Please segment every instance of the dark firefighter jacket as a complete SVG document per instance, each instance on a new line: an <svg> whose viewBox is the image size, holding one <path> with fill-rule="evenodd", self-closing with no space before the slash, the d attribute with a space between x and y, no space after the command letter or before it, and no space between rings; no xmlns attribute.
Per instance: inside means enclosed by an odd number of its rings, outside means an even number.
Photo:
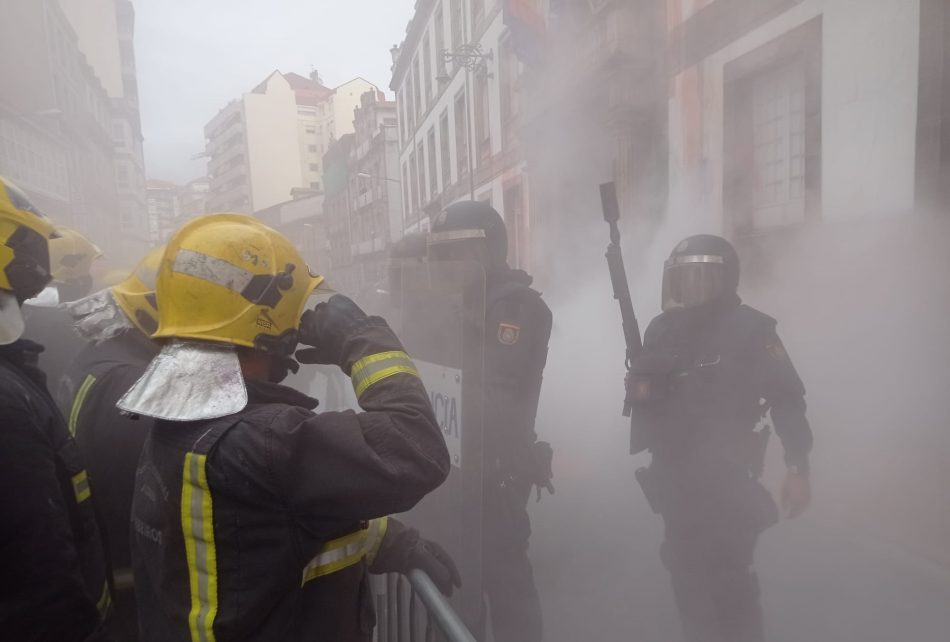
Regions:
<svg viewBox="0 0 950 642"><path fill-rule="evenodd" d="M57 395L62 378L67 366L88 343L73 330L73 317L61 306L36 306L27 304L23 306L23 313L26 320L26 328L24 338L43 345L45 349L40 355L38 365L46 377L46 385L53 395Z"/></svg>
<svg viewBox="0 0 950 642"><path fill-rule="evenodd" d="M804 387L776 332L774 319L740 302L735 297L697 310L676 310L663 313L652 321L644 336L644 351L632 368L635 390L638 377L653 377L652 385L640 391L650 398L644 403L635 403L633 443L648 447L662 461L674 462L678 460L695 463L697 459L727 465L748 463L749 438L757 423L769 408L775 429L783 444L787 464L807 467L813 435L805 416Z"/></svg>
<svg viewBox="0 0 950 642"><path fill-rule="evenodd" d="M36 356L43 347L25 340L0 348L0 489L0 567L0 640L65 642L103 639L99 624L110 603L105 557L92 503L90 482L77 447L68 434L64 420L46 390L42 374L36 366Z"/></svg>
<svg viewBox="0 0 950 642"><path fill-rule="evenodd" d="M372 317L352 333L342 349L363 411L312 413L317 401L281 385L248 381L249 405L237 414L219 419L190 422L157 421L150 431L139 467L133 509L133 554L142 639L160 641L298 640L343 642L370 640L375 619L365 572L378 548L384 521L373 519L407 510L446 479L450 465L447 448L416 370L387 325Z"/></svg>
<svg viewBox="0 0 950 642"><path fill-rule="evenodd" d="M69 431L74 437L86 461L90 475L96 480L97 503L109 543L111 563L117 574L117 589L126 586L131 578L131 557L129 537L130 514L137 464L151 421L147 418L134 419L121 413L116 407L116 402L139 378L160 347L136 329L130 329L111 339L86 346L66 369L60 389L60 405L67 419Z"/></svg>
<svg viewBox="0 0 950 642"><path fill-rule="evenodd" d="M485 395L484 414L485 454L489 469L486 473L487 482L499 474L502 478L519 477L533 480L536 470L532 447L536 440L535 422L552 324L552 314L538 292L529 287L533 279L522 270L508 270L499 275L490 275L487 283L485 341Z"/></svg>

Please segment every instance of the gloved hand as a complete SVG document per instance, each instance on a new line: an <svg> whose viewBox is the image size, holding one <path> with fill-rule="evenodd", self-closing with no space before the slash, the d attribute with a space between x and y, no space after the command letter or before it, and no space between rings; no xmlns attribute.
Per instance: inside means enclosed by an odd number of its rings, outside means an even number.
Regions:
<svg viewBox="0 0 950 642"><path fill-rule="evenodd" d="M342 352L347 333L354 323L367 318L367 316L359 306L346 296L335 294L326 302L319 303L314 309L305 311L301 318L298 341L312 347L298 350L294 356L301 363L335 365L342 366L343 356Z"/></svg>
<svg viewBox="0 0 950 642"><path fill-rule="evenodd" d="M462 584L459 572L451 556L437 543L420 537L411 551L408 561L410 568L415 568L425 572L444 595L452 596L454 586L460 588Z"/></svg>
<svg viewBox="0 0 950 642"><path fill-rule="evenodd" d="M544 441L537 441L532 448L532 454L534 461L534 478L532 481L536 487L537 497L536 502L540 502L542 488L546 489L551 495L555 494L555 490L552 482L553 474L553 450L550 444Z"/></svg>
<svg viewBox="0 0 950 642"><path fill-rule="evenodd" d="M787 518L793 518L801 514L810 503L811 499L811 491L809 477L807 472L799 472L791 467L787 472L781 490L781 507Z"/></svg>

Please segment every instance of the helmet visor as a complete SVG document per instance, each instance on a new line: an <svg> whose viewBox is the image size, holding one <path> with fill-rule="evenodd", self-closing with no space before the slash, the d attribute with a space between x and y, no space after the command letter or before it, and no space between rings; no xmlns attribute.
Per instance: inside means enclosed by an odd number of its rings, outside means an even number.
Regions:
<svg viewBox="0 0 950 642"><path fill-rule="evenodd" d="M480 229L464 229L434 232L429 233L427 243L429 260L436 261L472 261L484 264L487 260L488 255L485 231Z"/></svg>
<svg viewBox="0 0 950 642"><path fill-rule="evenodd" d="M687 255L673 257L666 261L662 289L662 309L665 311L678 308L692 308L713 300L721 296L725 288L725 270L723 257L714 255Z"/></svg>

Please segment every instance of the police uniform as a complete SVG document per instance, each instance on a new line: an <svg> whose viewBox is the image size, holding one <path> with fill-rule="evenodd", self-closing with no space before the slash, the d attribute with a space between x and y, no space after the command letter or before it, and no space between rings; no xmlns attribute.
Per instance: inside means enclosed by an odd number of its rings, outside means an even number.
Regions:
<svg viewBox="0 0 950 642"><path fill-rule="evenodd" d="M0 348L0 486L2 490L0 530L0 640L78 641L107 639L101 627L111 601L104 550L95 517L89 478L76 445L67 432L66 424L45 388L44 377L35 364L41 346L22 340Z"/></svg>
<svg viewBox="0 0 950 642"><path fill-rule="evenodd" d="M539 599L527 553L530 530L527 503L533 484L547 484L551 461L539 461L535 421L552 323L552 314L538 292L530 288L531 277L520 269L491 273L487 285L486 308L485 386L484 420L485 488L483 498L483 581L491 612L494 640L533 642L542 639L542 621Z"/></svg>
<svg viewBox="0 0 950 642"><path fill-rule="evenodd" d="M68 419L68 426L87 462L91 476L96 480L97 504L108 539L111 563L115 578L116 628L122 631L125 639L134 639L138 627L132 581L129 525L136 470L141 452L152 421L148 418L133 418L120 412L115 406L120 397L138 380L153 357L157 354L159 346L136 329L130 329L113 338L87 346L67 368L63 381L61 405Z"/></svg>
<svg viewBox="0 0 950 642"><path fill-rule="evenodd" d="M370 640L375 622L372 600L366 574L385 538L386 520L372 519L408 509L447 477L449 466L448 454L425 390L395 336L380 319L370 317L350 329L342 349L345 369L350 372L363 412L312 413L316 401L283 385L247 380L248 404L242 411L224 417L193 421L158 421L150 431L138 472L132 514L134 567L142 640L171 640Z"/></svg>
<svg viewBox="0 0 950 642"><path fill-rule="evenodd" d="M672 309L653 319L644 336L643 352L632 368L635 404L633 431L634 451L644 446L654 454L649 469L638 471L638 478L653 509L664 517L665 537L660 551L663 562L671 575L675 596L688 641L757 642L764 638L758 584L752 565L758 535L777 521L777 508L768 491L757 482L764 450L763 435L753 430L768 411L784 447L786 463L806 471L813 436L805 416L804 387L775 331L776 320L741 303L734 293L719 300L691 310Z"/></svg>

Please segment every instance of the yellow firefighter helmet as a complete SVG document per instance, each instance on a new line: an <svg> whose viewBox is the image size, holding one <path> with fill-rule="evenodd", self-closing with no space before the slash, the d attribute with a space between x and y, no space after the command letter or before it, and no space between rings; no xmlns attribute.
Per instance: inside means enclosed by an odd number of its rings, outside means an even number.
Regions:
<svg viewBox="0 0 950 642"><path fill-rule="evenodd" d="M171 237L162 260L156 284L159 318L159 327L153 338L191 338L254 348L265 352L287 355L296 347L299 323L307 298L324 281L323 277L313 275L292 243L283 235L249 216L227 213L204 215L187 223Z"/></svg>
<svg viewBox="0 0 950 642"><path fill-rule="evenodd" d="M152 335L158 328L158 310L155 291L158 270L165 250L165 246L160 246L149 251L126 278L112 287L111 292L116 303L130 320L146 335Z"/></svg>
<svg viewBox="0 0 950 642"><path fill-rule="evenodd" d="M38 211L22 191L6 178L0 177L0 289L12 292L21 300L36 296L50 280L49 240L57 236L53 223Z"/></svg>
<svg viewBox="0 0 950 642"><path fill-rule="evenodd" d="M72 283L84 281L91 279L91 270L93 262L102 256L101 250L93 242L76 230L58 225L59 238L53 239L50 243L50 262L53 281L64 283Z"/></svg>

